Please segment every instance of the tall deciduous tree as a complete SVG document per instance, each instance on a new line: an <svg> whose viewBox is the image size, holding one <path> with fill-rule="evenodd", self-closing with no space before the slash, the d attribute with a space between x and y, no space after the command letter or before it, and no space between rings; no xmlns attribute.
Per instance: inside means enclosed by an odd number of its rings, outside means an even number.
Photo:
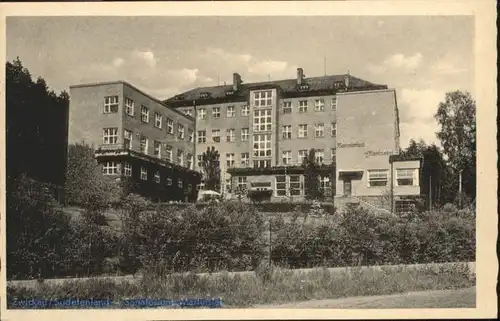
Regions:
<svg viewBox="0 0 500 321"><path fill-rule="evenodd" d="M316 162L315 153L315 149L310 149L307 155L304 159L302 165L304 169L304 173L305 195L306 199L323 199L323 194L320 187L319 176L320 175L318 162Z"/></svg>
<svg viewBox="0 0 500 321"><path fill-rule="evenodd" d="M437 136L443 147L443 152L455 175L461 176L463 192L470 198L475 198L476 182L476 102L468 92L458 91L446 93L444 101L439 104L435 117L440 127Z"/></svg>
<svg viewBox="0 0 500 321"><path fill-rule="evenodd" d="M207 146L207 150L203 153L202 158L202 166L204 177L205 184L205 188L209 190L218 191L220 190L220 179L221 175L220 170L220 156L218 151L212 146L211 148Z"/></svg>

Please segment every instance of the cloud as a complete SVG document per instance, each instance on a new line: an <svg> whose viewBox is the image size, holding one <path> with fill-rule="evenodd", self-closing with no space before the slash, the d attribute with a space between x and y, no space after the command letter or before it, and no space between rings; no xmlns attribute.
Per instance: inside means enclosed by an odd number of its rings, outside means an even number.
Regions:
<svg viewBox="0 0 500 321"><path fill-rule="evenodd" d="M118 57L113 60L112 64L114 67L118 67L122 66L125 61L123 58Z"/></svg>
<svg viewBox="0 0 500 321"><path fill-rule="evenodd" d="M199 69L193 69L183 68L183 69L167 71L167 75L174 81L178 84L179 87L184 87L191 86L196 83L200 85L209 83L214 81L209 77L201 75Z"/></svg>
<svg viewBox="0 0 500 321"><path fill-rule="evenodd" d="M406 56L400 53L396 53L387 57L381 64L369 64L368 68L372 73L379 74L389 70L409 72L413 71L420 66L423 60L423 55L420 53L416 53L411 56Z"/></svg>
<svg viewBox="0 0 500 321"><path fill-rule="evenodd" d="M400 128L401 136L400 140L402 147L406 147L410 139L419 140L421 137L427 144L438 143L435 133L438 129L438 126L434 116L437 110L439 102L443 100L445 96L445 91L434 89L425 89L403 88L398 96L398 101L400 116Z"/></svg>
<svg viewBox="0 0 500 321"><path fill-rule="evenodd" d="M143 51L135 50L132 54L132 56L136 58L144 61L147 65L151 67L155 67L157 63L157 60L153 52L149 50L145 51Z"/></svg>
<svg viewBox="0 0 500 321"><path fill-rule="evenodd" d="M434 63L431 67L431 71L439 75L454 75L468 71L468 68L464 68L466 65L466 63L462 61L461 62L459 57L455 55L448 54L443 57Z"/></svg>
<svg viewBox="0 0 500 321"><path fill-rule="evenodd" d="M259 61L252 64L247 68L250 73L261 74L271 73L272 74L277 72L278 73L285 71L288 66L288 63L283 61L273 61L268 60L264 61Z"/></svg>

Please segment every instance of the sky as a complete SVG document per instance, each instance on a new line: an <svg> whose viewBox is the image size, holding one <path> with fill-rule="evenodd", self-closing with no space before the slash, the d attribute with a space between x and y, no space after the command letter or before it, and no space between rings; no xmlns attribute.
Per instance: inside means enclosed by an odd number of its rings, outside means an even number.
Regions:
<svg viewBox="0 0 500 321"><path fill-rule="evenodd" d="M101 81L126 80L156 98L163 99L196 87L232 83L232 72L239 72L245 82L261 81L296 78L296 67L303 67L306 77L349 73L354 76L396 89L400 117L401 147L406 147L410 139L423 139L428 143L438 143L435 132L439 129L434 118L439 102L444 100L446 91L467 90L474 96L474 21L472 16L336 16L244 17L186 17L7 17L7 60L12 61L18 57L35 78L41 75L53 91L69 90L70 85Z"/></svg>

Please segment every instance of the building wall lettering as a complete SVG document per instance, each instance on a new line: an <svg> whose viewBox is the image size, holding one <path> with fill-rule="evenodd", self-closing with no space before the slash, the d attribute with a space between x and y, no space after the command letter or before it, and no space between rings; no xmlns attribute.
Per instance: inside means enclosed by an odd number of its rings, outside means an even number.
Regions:
<svg viewBox="0 0 500 321"><path fill-rule="evenodd" d="M355 142L357 143L346 143L348 144L341 143L337 143L337 148L344 148L361 147L365 147L365 143Z"/></svg>
<svg viewBox="0 0 500 321"><path fill-rule="evenodd" d="M387 151L367 151L364 153L365 157L366 158L374 156L382 156L386 155L389 156L394 154L394 152L393 151L389 151L385 150Z"/></svg>

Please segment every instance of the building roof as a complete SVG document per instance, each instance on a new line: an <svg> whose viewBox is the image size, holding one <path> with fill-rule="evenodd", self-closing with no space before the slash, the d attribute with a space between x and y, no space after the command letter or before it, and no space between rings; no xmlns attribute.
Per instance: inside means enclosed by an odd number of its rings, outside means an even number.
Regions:
<svg viewBox="0 0 500 321"><path fill-rule="evenodd" d="M269 88L276 88L280 90L282 95L287 98L320 95L333 94L338 91L353 91L383 89L387 89L387 85L375 84L359 78L349 75L330 75L326 76L304 78L301 85L307 85L306 89L297 85L297 78L281 80L240 84L237 92L233 92L233 84L219 86L203 87L199 87L177 95L166 100L164 102L170 106L175 107L192 106L194 101L198 105L240 101L244 101L248 100L249 91L253 90ZM346 89L344 85L346 76L349 78L349 85ZM202 98L201 94L208 94L208 98Z"/></svg>

